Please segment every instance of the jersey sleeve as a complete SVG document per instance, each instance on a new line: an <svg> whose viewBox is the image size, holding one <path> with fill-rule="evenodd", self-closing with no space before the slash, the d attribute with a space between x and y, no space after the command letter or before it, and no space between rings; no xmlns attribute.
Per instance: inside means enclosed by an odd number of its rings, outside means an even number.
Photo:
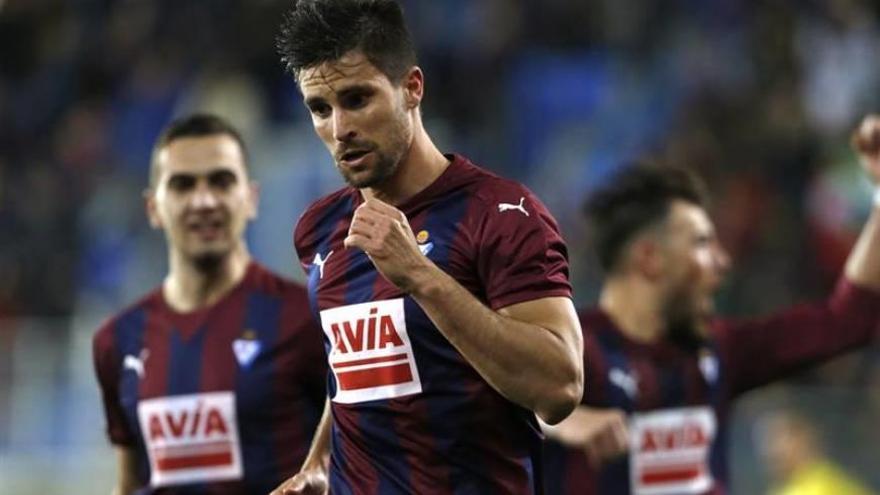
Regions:
<svg viewBox="0 0 880 495"><path fill-rule="evenodd" d="M722 359L726 360L725 368L732 394L736 395L785 376L811 365L815 365L853 348L870 343L875 334L880 317L880 293L856 286L845 279L841 279L831 297L825 301L817 304L799 306L764 318L735 322L721 322L714 329Z"/></svg>
<svg viewBox="0 0 880 495"><path fill-rule="evenodd" d="M517 303L552 296L571 297L567 249L555 220L543 204L523 186L506 188L505 192L493 194L487 205L477 237L478 247L477 268L485 289L485 295L490 306L494 310Z"/></svg>
<svg viewBox="0 0 880 495"><path fill-rule="evenodd" d="M134 445L134 439L128 427L123 410L120 403L118 390L121 367L120 357L115 347L112 323L108 323L97 332L93 339L93 362L101 394L105 416L107 434L112 444L127 446Z"/></svg>

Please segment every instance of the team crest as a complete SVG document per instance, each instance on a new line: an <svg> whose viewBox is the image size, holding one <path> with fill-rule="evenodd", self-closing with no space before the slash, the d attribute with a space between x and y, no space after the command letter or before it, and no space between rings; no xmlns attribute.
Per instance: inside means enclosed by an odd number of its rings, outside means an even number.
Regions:
<svg viewBox="0 0 880 495"><path fill-rule="evenodd" d="M250 366L259 353L261 346L260 341L256 339L256 333L252 330L246 330L239 339L234 340L232 345L233 351L240 366L246 368Z"/></svg>
<svg viewBox="0 0 880 495"><path fill-rule="evenodd" d="M427 230L421 230L416 236L416 240L418 244L419 249L422 254L426 256L430 253L434 246L433 242L428 242L430 235Z"/></svg>
<svg viewBox="0 0 880 495"><path fill-rule="evenodd" d="M708 349L701 349L699 357L699 367L705 379L708 383L713 384L718 380L719 368L718 360L712 352Z"/></svg>

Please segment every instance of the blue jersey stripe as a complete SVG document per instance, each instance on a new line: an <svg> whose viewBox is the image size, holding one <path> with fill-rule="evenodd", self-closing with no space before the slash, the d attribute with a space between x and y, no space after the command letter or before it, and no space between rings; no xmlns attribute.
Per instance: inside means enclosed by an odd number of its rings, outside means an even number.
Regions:
<svg viewBox="0 0 880 495"><path fill-rule="evenodd" d="M598 487L598 493L631 493L628 455L618 459L607 462L599 472L597 483ZM615 369L632 376L632 371L623 347L623 342L619 337L607 331L599 331L597 335L597 340L603 352L609 373ZM634 399L629 397L624 389L608 380L606 392L610 407L622 409L629 414L635 413L635 406Z"/></svg>
<svg viewBox="0 0 880 495"><path fill-rule="evenodd" d="M327 212L319 223L313 227L317 230L316 237L321 240L314 253L326 258L329 253L334 231L345 217L352 214L354 203L354 195L349 195L331 206L331 210ZM310 260L301 260L311 263L307 283L307 287L310 309L316 321L321 322L318 300L318 288L320 281L320 268ZM329 478L330 492L336 494L346 494L350 493L343 480L337 477L344 470L340 467L336 469L331 469ZM338 466L344 466L346 462L345 456L338 446L340 441L337 429L333 425L331 445L332 462ZM327 391L328 397L333 397L336 393L337 388L333 373L328 373L327 384ZM325 352L329 355L331 349L329 341L325 338ZM334 253L339 257L344 253Z"/></svg>
<svg viewBox="0 0 880 495"><path fill-rule="evenodd" d="M202 326L188 339L182 338L180 330L175 330L170 332L168 383L167 396L200 393L202 362L202 352L206 328Z"/></svg>
<svg viewBox="0 0 880 495"><path fill-rule="evenodd" d="M144 345L144 335L146 328L146 310L139 308L122 316L117 322L114 329L114 338L121 361L128 355L139 357ZM122 369L120 377L119 390L119 399L126 417L127 423L132 429L133 438L137 438L138 450L145 452L139 420L137 416L137 405L140 395L139 387L140 379L134 371ZM143 454L139 459L138 467L140 479L149 479L150 473L149 459Z"/></svg>
<svg viewBox="0 0 880 495"><path fill-rule="evenodd" d="M424 329L431 329L430 335L424 335L419 339L411 339L423 387L435 390L440 387L457 389L457 393L424 395L428 417L424 418L430 431L438 432L449 431L462 431L466 429L464 423L472 418L455 417L445 412L466 410L473 397L467 392L469 383L473 378L461 372L459 367L441 366L425 366L425 360L418 360L420 355L442 356L452 362L462 359L457 351L433 325L420 306L411 299L407 299L405 306L407 320L415 322ZM442 269L448 267L452 243L457 241L460 225L470 204L464 191L446 197L442 202L431 206L420 229L428 234L427 241L433 245L427 256ZM486 473L480 458L475 455L450 457L456 440L453 435L436 434L433 439L437 448L443 455L451 459L449 476L455 495L474 493L474 481L480 478L473 473L491 477L493 473Z"/></svg>
<svg viewBox="0 0 880 495"><path fill-rule="evenodd" d="M282 304L281 300L253 291L247 298L243 328L255 333L255 345L260 346L256 356L250 364L236 366L235 388L240 436L250 440L242 445L242 457L244 461L245 482L250 493L267 493L274 489L271 480L281 480L279 460L274 449L274 430L259 418L251 421L243 421L242 411L270 410L270 404L265 403L274 396L275 377L276 370L270 361L272 357L266 352L275 348L279 338L279 329Z"/></svg>
<svg viewBox="0 0 880 495"><path fill-rule="evenodd" d="M352 213L354 202L354 196L349 196L334 204L331 211L327 212L322 222L315 226L317 236L321 241L315 252L326 259L330 251L329 247L332 240L332 235L341 220ZM307 260L311 265L307 282L307 287L309 303L315 321L321 322L318 301L318 287L320 280L320 268L312 262L314 260ZM327 386L328 397L333 397L336 393L336 385L333 373L328 373ZM329 341L325 338L325 352L328 356L331 350ZM340 256L344 253L334 253Z"/></svg>

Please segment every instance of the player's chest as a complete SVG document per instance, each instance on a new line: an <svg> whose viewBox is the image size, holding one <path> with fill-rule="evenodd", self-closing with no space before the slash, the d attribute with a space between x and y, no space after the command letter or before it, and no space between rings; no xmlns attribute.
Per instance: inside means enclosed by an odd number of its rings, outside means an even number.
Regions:
<svg viewBox="0 0 880 495"><path fill-rule="evenodd" d="M295 348L282 345L277 322L262 322L257 320L233 322L221 321L208 322L193 329L181 329L168 322L156 322L122 350L120 368L120 398L125 406L134 408L145 401L190 394L229 392L238 396L237 401L261 403L269 400L272 385L288 372Z"/></svg>
<svg viewBox="0 0 880 495"><path fill-rule="evenodd" d="M601 373L602 389L602 403L631 412L700 405L714 406L719 403L721 391L720 374L720 367L716 356L708 350L691 357L660 358L650 355L620 351L612 351L605 354L605 366Z"/></svg>
<svg viewBox="0 0 880 495"><path fill-rule="evenodd" d="M390 299L402 296L402 292L382 276L368 255L359 248L346 248L343 243L348 234L350 222L341 222L336 228L318 243L308 267L308 288L310 300L320 310L378 300ZM470 237L461 221L446 221L446 216L425 212L409 220L419 255L423 256L466 286L475 285L477 277L469 242Z"/></svg>

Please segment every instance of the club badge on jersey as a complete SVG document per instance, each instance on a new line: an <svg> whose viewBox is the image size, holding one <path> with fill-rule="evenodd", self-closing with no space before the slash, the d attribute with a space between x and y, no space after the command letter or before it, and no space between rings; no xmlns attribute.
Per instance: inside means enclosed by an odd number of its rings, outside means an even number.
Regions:
<svg viewBox="0 0 880 495"><path fill-rule="evenodd" d="M235 409L235 395L231 392L215 392L155 398L141 401L138 405L138 415L151 467L150 486L159 487L176 484L241 479L243 471Z"/></svg>
<svg viewBox="0 0 880 495"><path fill-rule="evenodd" d="M703 493L714 485L709 464L709 456L716 432L716 420L714 412L708 407L692 407L633 414L631 419L630 472L632 492L638 495L683 495Z"/></svg>
<svg viewBox="0 0 880 495"><path fill-rule="evenodd" d="M406 326L403 298L393 299L338 307L321 311L320 316L322 328L332 344L328 360L337 382L337 392L332 401L347 404L393 398L420 393L422 387Z"/></svg>

